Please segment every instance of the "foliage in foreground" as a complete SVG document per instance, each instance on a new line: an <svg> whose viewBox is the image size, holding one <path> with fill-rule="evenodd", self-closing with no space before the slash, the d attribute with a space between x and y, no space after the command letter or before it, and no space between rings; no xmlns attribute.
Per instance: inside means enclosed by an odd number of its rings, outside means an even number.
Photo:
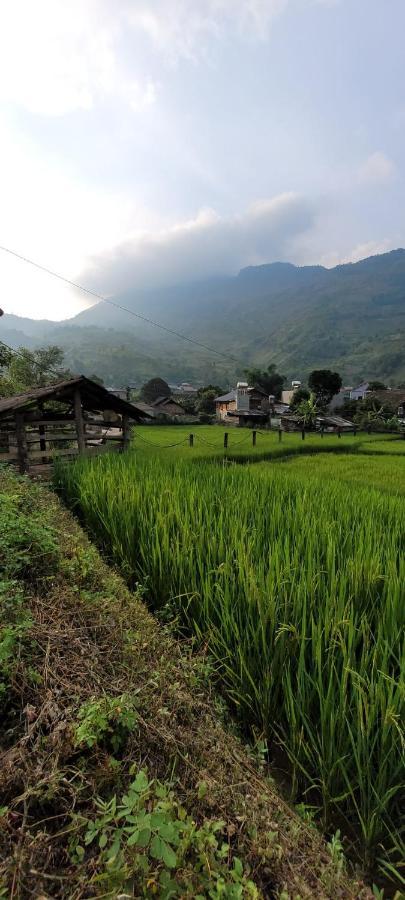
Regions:
<svg viewBox="0 0 405 900"><path fill-rule="evenodd" d="M232 729L224 728L224 708L209 686L210 663L204 654L193 654L190 642L180 644L148 613L138 593L129 593L120 577L107 566L71 517L46 488L4 470L0 471L0 572L4 589L0 594L0 657L1 661L0 732L0 897L33 896L69 900L98 896L247 898L270 896L290 900L302 898L369 900L369 889L346 874L338 834L325 846L316 830L285 804L253 750L244 748Z"/></svg>
<svg viewBox="0 0 405 900"><path fill-rule="evenodd" d="M12 890L19 894L22 883L41 885L41 872L35 869L29 874L23 848L25 836L35 849L30 852L42 856L41 839L48 848L48 855L59 855L58 872L44 875L48 885L69 881L72 896L112 896L129 889L131 896L183 897L242 898L259 898L260 893L227 839L227 822L212 818L202 818L199 825L176 797L173 782L156 780L138 765L124 763L132 737L138 735L138 688L133 686L125 693L108 695L97 671L95 680L99 691L78 704L81 685L72 681L73 698L59 710L60 689L58 677L55 695L50 699L49 668L52 664L51 647L60 640L56 607L51 618L55 620L55 633L43 621L51 590L65 569L78 592L77 572L86 588L82 602L92 603L89 610L93 629L98 592L88 591L94 579L91 554L87 557L75 546L73 568L61 549L59 536L42 501L41 488L0 471L0 713L3 768L0 779L0 792L5 805L0 806L0 897L9 896L8 883L1 875L13 869ZM65 850L51 827L55 819L59 821L61 834L69 838L68 874L59 875ZM22 784L13 746L15 739L24 771L23 816L19 811ZM75 786L66 810L58 793L69 780ZM73 630L73 643L86 631L75 618ZM124 652L116 664L118 679L127 663ZM41 785L40 754L44 755L45 777ZM43 634L30 606L38 608ZM12 840L14 822L18 824L18 843ZM25 717L28 733L21 735L21 722ZM98 784L102 794L94 798L92 787ZM46 696L41 710L40 695L44 686ZM49 816L52 833L44 831ZM10 781L17 786L15 794L10 793ZM45 656L40 644L49 642ZM90 780L90 792L85 790L85 782ZM65 631L64 643L72 639ZM8 490L1 490L3 477ZM64 675L64 682L69 681L69 670ZM56 811L49 812L53 800ZM98 625L105 632L105 621ZM119 800L113 788L121 792ZM38 747L33 738L37 731ZM52 849L53 840L59 850Z"/></svg>
<svg viewBox="0 0 405 900"><path fill-rule="evenodd" d="M147 584L150 601L156 606L168 605L202 637L217 661L224 689L242 719L257 733L282 743L290 758L295 793L312 799L326 828L338 817L369 869L377 864L388 876L403 856L399 809L403 751L403 621L405 562L403 554L405 523L403 504L396 498L361 489L353 493L337 483L304 482L280 471L203 464L193 465L181 460L171 464L157 457L149 460L130 455L126 458L106 457L91 463L81 461L59 471L59 485L114 560L119 563L129 581Z"/></svg>
<svg viewBox="0 0 405 900"><path fill-rule="evenodd" d="M71 854L74 861L81 862L85 854L85 848L96 845L100 872L96 881L114 897L117 891L130 888L134 880L145 887L141 896L157 895L164 900L168 898L203 898L207 896L225 900L254 899L260 896L254 883L245 876L241 860L234 855L230 866L231 846L223 837L226 822L222 821L209 821L199 826L177 801L173 792L168 785L149 779L146 770L139 770L120 800L116 795L107 800L96 799L97 817L89 820L78 820L79 828L71 844ZM137 767L132 767L133 776Z"/></svg>

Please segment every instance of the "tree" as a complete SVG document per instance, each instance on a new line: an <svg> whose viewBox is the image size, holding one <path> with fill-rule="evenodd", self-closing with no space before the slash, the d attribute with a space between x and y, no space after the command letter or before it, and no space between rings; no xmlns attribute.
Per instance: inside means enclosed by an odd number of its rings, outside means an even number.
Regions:
<svg viewBox="0 0 405 900"><path fill-rule="evenodd" d="M166 381L158 377L154 377L144 384L141 390L141 399L148 403L152 403L160 397L167 397L171 396L171 390Z"/></svg>
<svg viewBox="0 0 405 900"><path fill-rule="evenodd" d="M8 396L26 391L32 388L43 387L49 384L71 377L71 371L62 367L64 356L63 350L56 346L49 346L35 350L30 350L26 348L19 348L18 352L10 354L5 373L0 381L0 391L3 396Z"/></svg>
<svg viewBox="0 0 405 900"><path fill-rule="evenodd" d="M314 394L320 407L328 406L333 396L337 394L342 386L342 379L339 374L328 369L313 370L309 376L308 383L309 387Z"/></svg>
<svg viewBox="0 0 405 900"><path fill-rule="evenodd" d="M310 393L308 389L300 387L294 393L289 407L293 410L297 409L297 408L302 402L310 399Z"/></svg>
<svg viewBox="0 0 405 900"><path fill-rule="evenodd" d="M215 414L215 399L218 395L218 391L214 389L210 388L205 390L200 394L196 404L196 410L198 413Z"/></svg>
<svg viewBox="0 0 405 900"><path fill-rule="evenodd" d="M197 394L198 398L204 394L208 391L214 391L216 396L220 396L223 392L223 388L217 385L212 384L208 384L198 389Z"/></svg>
<svg viewBox="0 0 405 900"><path fill-rule="evenodd" d="M12 351L4 344L0 343L0 369L2 369L9 366L10 362L12 358Z"/></svg>
<svg viewBox="0 0 405 900"><path fill-rule="evenodd" d="M256 386L261 388L265 391L267 395L274 395L276 399L280 399L285 377L277 373L276 367L274 364L270 364L265 371L257 368L247 369L244 370L249 386Z"/></svg>
<svg viewBox="0 0 405 900"><path fill-rule="evenodd" d="M382 390L387 390L387 387L383 382L376 380L375 381L371 381L369 384L369 390L373 391Z"/></svg>

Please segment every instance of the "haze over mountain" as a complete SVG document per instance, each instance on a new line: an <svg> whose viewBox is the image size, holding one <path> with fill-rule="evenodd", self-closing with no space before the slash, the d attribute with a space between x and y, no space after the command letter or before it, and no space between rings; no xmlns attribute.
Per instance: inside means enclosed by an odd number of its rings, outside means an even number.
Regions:
<svg viewBox="0 0 405 900"><path fill-rule="evenodd" d="M62 323L25 319L14 316L3 317L0 336L13 347L57 343L65 349L67 363L77 372L100 375L108 383L140 382L155 374L174 380L187 380L231 382L249 364L267 365L272 360L287 377L305 378L313 367L331 367L340 371L346 383L368 377L381 378L394 384L405 379L405 249L394 251L330 269L319 266L300 267L280 262L242 269L236 277L223 277L152 290L130 291L114 298L115 302L211 347L225 356L211 354L108 304L99 303ZM226 358L226 354L235 357L235 363Z"/></svg>

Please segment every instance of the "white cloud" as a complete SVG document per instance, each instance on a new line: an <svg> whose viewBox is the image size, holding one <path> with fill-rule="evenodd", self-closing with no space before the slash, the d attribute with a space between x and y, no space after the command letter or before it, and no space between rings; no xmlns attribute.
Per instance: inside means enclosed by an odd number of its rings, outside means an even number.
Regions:
<svg viewBox="0 0 405 900"><path fill-rule="evenodd" d="M133 191L131 199L125 194L83 184L74 172L63 172L51 156L39 155L36 146L0 119L0 243L73 279L84 266L89 256L113 245L131 228L142 222L153 228L156 220L139 204ZM0 252L0 306L6 311L34 317L48 316L57 319L79 311L86 304L82 295L47 275L38 273L35 269Z"/></svg>
<svg viewBox="0 0 405 900"><path fill-rule="evenodd" d="M396 249L397 243L390 238L386 238L381 240L371 240L360 244L354 247L352 251L340 261L343 262L351 262L353 263L366 258L388 252L391 250Z"/></svg>
<svg viewBox="0 0 405 900"><path fill-rule="evenodd" d="M107 99L120 99L138 112L156 101L156 85L152 74L157 54L160 65L173 63L180 59L199 60L208 58L211 42L237 34L244 39L267 40L273 21L289 8L308 7L331 0L206 0L202 3L185 0L100 0L15 0L0 5L0 101L15 103L35 114L50 116L66 115L76 110L88 110Z"/></svg>
<svg viewBox="0 0 405 900"><path fill-rule="evenodd" d="M69 4L61 0L15 0L0 5L0 100L22 106L34 114L52 116L68 114L76 110L87 110L108 97L120 97L137 110L154 102L155 92L150 79L127 72L120 59L119 42L125 30L119 4L113 6L100 0L69 0Z"/></svg>
<svg viewBox="0 0 405 900"><path fill-rule="evenodd" d="M393 161L381 151L376 151L367 158L361 165L358 172L358 176L360 183L368 185L378 185L385 184L393 180L396 174L396 167Z"/></svg>
<svg viewBox="0 0 405 900"><path fill-rule="evenodd" d="M293 238L311 226L313 219L313 211L310 204L303 198L293 193L288 193L255 203L245 213L231 217L222 217L210 209L203 210L193 219L154 233L138 234L119 244L112 250L94 259L92 269L81 276L97 290L116 296L125 291L135 288L147 288L193 281L216 275L234 274L243 266L254 265L277 259L288 259Z"/></svg>

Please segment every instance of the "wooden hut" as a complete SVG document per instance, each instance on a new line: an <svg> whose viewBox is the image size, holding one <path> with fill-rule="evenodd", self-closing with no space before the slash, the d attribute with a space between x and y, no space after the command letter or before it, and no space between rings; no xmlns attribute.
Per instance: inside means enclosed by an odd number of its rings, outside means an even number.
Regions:
<svg viewBox="0 0 405 900"><path fill-rule="evenodd" d="M112 394L102 386L84 376L80 376L6 398L0 399L0 462L16 463L22 473L42 465L50 463L55 456L91 455L112 447L124 450L129 446L131 422L143 420L146 414L135 405Z"/></svg>

